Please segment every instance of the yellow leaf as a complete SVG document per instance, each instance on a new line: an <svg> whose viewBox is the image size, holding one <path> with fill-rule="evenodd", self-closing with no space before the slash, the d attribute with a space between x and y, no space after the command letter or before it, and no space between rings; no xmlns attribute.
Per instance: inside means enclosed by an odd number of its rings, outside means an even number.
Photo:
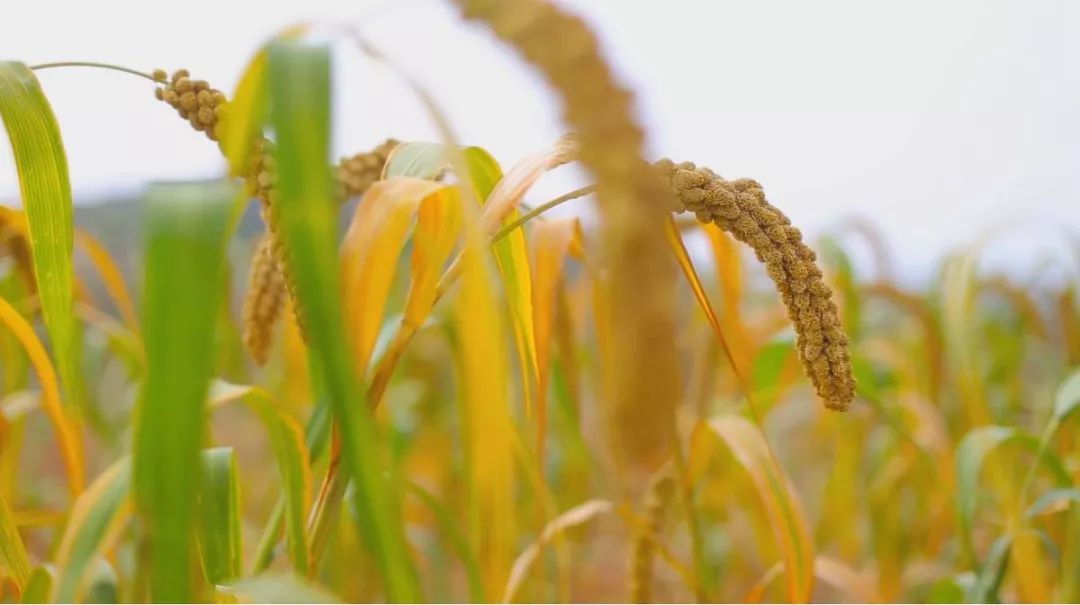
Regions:
<svg viewBox="0 0 1080 605"><path fill-rule="evenodd" d="M398 177L375 183L366 193L364 203L358 205L341 249L342 295L347 330L356 355L358 376L362 379L366 376L368 363L382 324L386 303L397 267L398 260L418 211L422 204L449 205L453 189L440 183L407 177Z"/></svg>
<svg viewBox="0 0 1080 605"><path fill-rule="evenodd" d="M82 454L81 436L75 423L61 403L60 391L55 370L45 350L30 324L4 299L0 297L0 321L8 327L19 341L26 352L38 376L42 393L42 404L56 432L62 457L67 472L69 489L73 497L77 497L84 489L85 478Z"/></svg>
<svg viewBox="0 0 1080 605"><path fill-rule="evenodd" d="M538 428L537 443L538 458L542 460L547 426L547 393L550 370L550 352L555 312L556 294L562 275L571 242L580 233L580 223L576 218L538 222L532 230L533 318L537 364L537 383L535 400L537 412L536 423Z"/></svg>
<svg viewBox="0 0 1080 605"><path fill-rule="evenodd" d="M738 381L739 385L751 406L753 402L749 400L751 393L744 378L748 375L748 368L744 359L736 355L726 334L710 302L690 257L686 249L673 218L668 216L666 232L668 240L678 263L691 287L694 295L721 345Z"/></svg>
<svg viewBox="0 0 1080 605"><path fill-rule="evenodd" d="M711 432L727 445L734 457L750 476L771 525L775 539L783 558L788 598L792 603L805 603L809 601L814 579L814 551L804 510L791 482L774 458L761 430L743 417L734 415L719 416L699 427L695 432L691 455L692 466L696 456L707 455L709 447L702 448L700 442Z"/></svg>
<svg viewBox="0 0 1080 605"><path fill-rule="evenodd" d="M509 408L505 342L494 285L481 238L475 232L463 255L461 287L455 306L460 350L461 385L467 463L472 506L469 524L475 550L479 555L486 597L491 600L499 598L508 578L514 533L514 454L511 436L513 432Z"/></svg>

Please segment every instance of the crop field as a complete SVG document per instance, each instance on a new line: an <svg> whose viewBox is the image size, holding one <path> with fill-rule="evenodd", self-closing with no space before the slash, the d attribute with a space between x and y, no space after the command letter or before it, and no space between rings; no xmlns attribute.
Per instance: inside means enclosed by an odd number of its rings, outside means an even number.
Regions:
<svg viewBox="0 0 1080 605"><path fill-rule="evenodd" d="M636 114L634 92L615 75L587 23L545 0L452 0L461 19L477 25L540 77L555 95L566 129L527 157L493 157L480 141L459 142L437 99L356 30L297 25L271 36L251 57L235 90L220 90L192 68L0 61L0 110L20 191L0 209L0 602L1079 602L1080 593L1080 478L1076 410L1080 405L1080 257L1051 259L1062 280L1029 280L985 269L980 246L957 247L941 258L935 278L917 289L899 279L887 241L870 221L847 221L813 238L802 233L764 183L686 158L653 157ZM64 139L39 72L94 69L103 78L140 78L162 121L184 119L221 164L221 179L151 184L130 221L141 237L137 253L119 251L107 234L76 218ZM332 157L336 45L346 45L398 75L426 109L439 139L411 142L386 131L384 143L344 158ZM550 173L580 167L592 184L548 200L533 191Z"/></svg>

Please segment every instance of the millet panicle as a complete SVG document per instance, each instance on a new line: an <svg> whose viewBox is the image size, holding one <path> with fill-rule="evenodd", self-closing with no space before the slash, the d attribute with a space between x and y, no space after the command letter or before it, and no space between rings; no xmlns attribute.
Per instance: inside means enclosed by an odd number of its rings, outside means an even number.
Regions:
<svg viewBox="0 0 1080 605"><path fill-rule="evenodd" d="M818 395L829 409L845 410L854 399L855 385L848 347L848 339L842 330L837 306L831 299L832 294L815 262L816 254L802 241L802 235L786 216L767 201L761 185L751 179L725 180L710 170L687 162L676 164L668 159L655 164L675 194L677 204L672 210L693 212L700 221L714 223L751 247L779 291L797 335L797 353Z"/></svg>

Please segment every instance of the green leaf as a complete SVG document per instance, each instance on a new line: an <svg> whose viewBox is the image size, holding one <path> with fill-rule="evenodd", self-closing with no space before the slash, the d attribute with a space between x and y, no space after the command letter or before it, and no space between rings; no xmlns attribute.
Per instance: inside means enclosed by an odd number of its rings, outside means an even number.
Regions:
<svg viewBox="0 0 1080 605"><path fill-rule="evenodd" d="M791 357L794 346L793 340L785 335L761 347L754 358L751 368L751 382L755 398L762 409L769 409L775 404L779 388L781 375L785 364Z"/></svg>
<svg viewBox="0 0 1080 605"><path fill-rule="evenodd" d="M449 157L443 144L430 142L417 141L404 143L395 148L389 159L384 171L384 177L405 176L423 179L432 179L450 167Z"/></svg>
<svg viewBox="0 0 1080 605"><path fill-rule="evenodd" d="M411 482L407 485L412 493L433 513L440 531L453 549L458 555L465 569L468 582L470 602L484 602L483 584L479 564L465 537L459 529L459 525L450 512L437 498L418 484Z"/></svg>
<svg viewBox="0 0 1080 605"><path fill-rule="evenodd" d="M240 576L243 557L242 524L239 507L240 489L235 454L232 448L222 447L202 451L203 484L199 502L199 545L205 576L212 585L222 584Z"/></svg>
<svg viewBox="0 0 1080 605"><path fill-rule="evenodd" d="M64 531L56 557L58 576L53 602L77 602L83 580L90 563L104 551L108 543L114 539L128 517L130 509L130 461L126 458L119 461L102 473L75 503Z"/></svg>
<svg viewBox="0 0 1080 605"><path fill-rule="evenodd" d="M98 558L96 566L90 577L86 591L86 603L121 603L120 590L116 571L106 559Z"/></svg>
<svg viewBox="0 0 1080 605"><path fill-rule="evenodd" d="M24 64L16 62L0 62L0 111L12 148L19 179L21 197L26 212L33 263L43 315L52 342L66 401L72 404L80 391L79 352L73 313L73 204L67 162L59 127L51 108L35 76Z"/></svg>
<svg viewBox="0 0 1080 605"><path fill-rule="evenodd" d="M387 480L382 463L385 446L364 401L364 392L356 380L343 330L336 246L337 223L329 155L330 111L330 58L328 48L308 46L289 41L274 41L269 48L269 85L272 127L277 136L277 156L279 195L277 213L296 286L298 305L303 314L309 336L310 354L316 358L322 389L334 409L342 437L344 465L355 485L354 496L361 531L381 574L388 599L396 601L421 601L400 515L400 500L396 479Z"/></svg>
<svg viewBox="0 0 1080 605"><path fill-rule="evenodd" d="M246 579L221 589L222 593L245 598L248 602L259 603L285 604L296 603L340 603L339 599L325 588L311 583L296 575L283 575L266 574Z"/></svg>
<svg viewBox="0 0 1080 605"><path fill-rule="evenodd" d="M213 402L217 404L232 400L242 400L257 416L268 434L278 467L283 493L282 512L273 514L271 524L277 526L282 518L285 523L287 548L295 572L305 574L309 571L310 561L309 543L306 524L312 483L308 464L309 456L301 429L292 418L280 412L269 393L254 387L230 384L223 381L215 381L211 389ZM281 530L278 526L273 532L275 541Z"/></svg>
<svg viewBox="0 0 1080 605"><path fill-rule="evenodd" d="M1057 391L1053 411L1053 422L1060 424L1068 416L1080 406L1080 369L1077 369L1060 385Z"/></svg>
<svg viewBox="0 0 1080 605"><path fill-rule="evenodd" d="M452 167L450 149L442 143L420 141L402 143L393 151L384 170L384 178L389 178L401 176L425 179L433 179ZM502 170L496 159L483 148L474 146L460 148L462 155L478 200L483 203L503 176Z"/></svg>
<svg viewBox="0 0 1080 605"><path fill-rule="evenodd" d="M957 483L956 508L959 520L962 543L969 554L973 556L972 529L979 496L979 478L985 458L994 449L1006 443L1014 443L1040 455L1039 459L1051 472L1059 484L1067 486L1070 482L1068 474L1057 457L1050 452L1041 450L1039 440L1034 437L1015 428L995 425L980 427L969 432L960 443L956 451L955 462L955 474Z"/></svg>
<svg viewBox="0 0 1080 605"><path fill-rule="evenodd" d="M30 579L30 566L25 546L15 525L12 512L0 494L0 566L6 569L21 591Z"/></svg>
<svg viewBox="0 0 1080 605"><path fill-rule="evenodd" d="M45 603L49 602L49 596L55 581L55 573L51 566L41 566L34 569L26 585L23 590L21 602L25 604L34 603Z"/></svg>
<svg viewBox="0 0 1080 605"><path fill-rule="evenodd" d="M194 601L198 595L191 585L194 525L201 466L198 459L205 430L205 402L214 359L213 346L225 245L224 235L235 190L223 183L158 186L149 195L148 236L143 320L147 363L147 374L136 415L134 443L134 488L137 507L145 523L151 596L156 601Z"/></svg>
<svg viewBox="0 0 1080 605"><path fill-rule="evenodd" d="M476 192L478 201L485 202L503 176L503 172L499 163L489 152L480 147L472 146L463 149L462 151L469 174L469 178Z"/></svg>
<svg viewBox="0 0 1080 605"><path fill-rule="evenodd" d="M977 575L969 597L968 602L975 603L1000 603L999 591L1008 565L1008 561L1011 553L1012 536L1001 536L992 545L986 561Z"/></svg>
<svg viewBox="0 0 1080 605"><path fill-rule="evenodd" d="M1075 505L1080 503L1080 488L1060 488L1050 490L1038 498L1027 510L1025 514L1028 519L1040 516L1058 508L1063 504Z"/></svg>

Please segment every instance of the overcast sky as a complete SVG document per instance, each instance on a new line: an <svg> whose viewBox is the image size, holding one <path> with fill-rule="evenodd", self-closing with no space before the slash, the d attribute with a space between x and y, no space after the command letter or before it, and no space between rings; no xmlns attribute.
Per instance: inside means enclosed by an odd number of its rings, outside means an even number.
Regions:
<svg viewBox="0 0 1080 605"><path fill-rule="evenodd" d="M854 214L882 227L906 270L922 274L945 251L971 241L988 228L1007 224L1009 231L992 246L1001 259L1028 266L1059 239L1058 227L1080 228L1080 4L1070 0L848 2L567 0L563 4L593 22L622 78L638 92L640 114L650 133L650 154L705 164L728 178L751 177L762 182L772 202L813 235ZM435 93L462 141L487 147L506 165L550 143L561 129L555 104L540 81L480 29L463 25L443 0L325 0L241 2L195 0L167 3L128 0L86 2L33 2L11 7L0 25L2 57L31 63L62 60L109 61L142 69L183 67L229 92L259 41L281 27L305 18L355 23ZM39 75L63 129L77 203L91 203L113 192L135 192L151 180L213 176L223 169L215 148L153 97L150 83L125 75L91 70L51 70ZM394 76L343 45L336 58L336 154L366 149L384 138L435 139L429 119ZM17 186L8 147L0 145L0 194L6 204L17 201ZM534 202L574 184L572 175L557 175L545 183Z"/></svg>

